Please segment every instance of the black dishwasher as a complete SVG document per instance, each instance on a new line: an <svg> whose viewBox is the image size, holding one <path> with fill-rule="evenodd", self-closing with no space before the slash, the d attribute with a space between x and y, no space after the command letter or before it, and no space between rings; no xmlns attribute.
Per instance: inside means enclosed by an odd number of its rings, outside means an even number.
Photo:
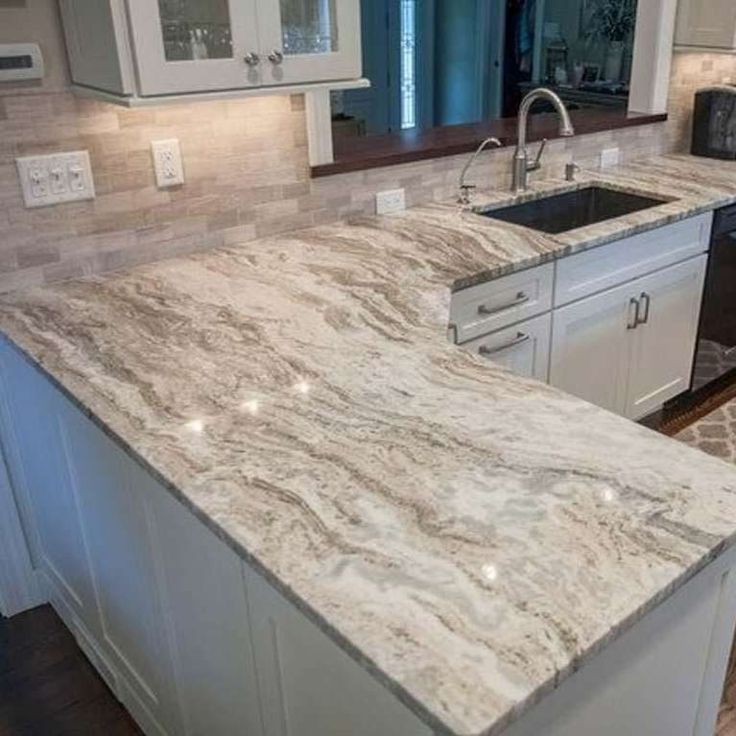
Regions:
<svg viewBox="0 0 736 736"><path fill-rule="evenodd" d="M715 215L708 268L704 293L695 363L693 374L692 390L696 391L727 376L736 376L736 205L718 210Z"/></svg>

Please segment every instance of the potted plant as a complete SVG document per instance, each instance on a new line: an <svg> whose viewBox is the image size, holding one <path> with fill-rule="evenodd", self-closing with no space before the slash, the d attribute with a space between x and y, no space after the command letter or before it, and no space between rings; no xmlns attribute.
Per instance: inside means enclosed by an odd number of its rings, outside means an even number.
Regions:
<svg viewBox="0 0 736 736"><path fill-rule="evenodd" d="M591 39L608 42L604 68L604 78L608 81L619 81L621 76L623 58L625 46L635 28L637 0L592 0L591 5L587 32L587 36Z"/></svg>

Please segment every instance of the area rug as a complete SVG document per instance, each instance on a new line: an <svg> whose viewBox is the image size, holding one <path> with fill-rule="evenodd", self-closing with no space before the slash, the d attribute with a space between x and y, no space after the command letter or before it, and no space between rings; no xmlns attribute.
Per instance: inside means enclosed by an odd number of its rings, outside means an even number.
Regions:
<svg viewBox="0 0 736 736"><path fill-rule="evenodd" d="M696 447L705 452L736 464L736 400L732 400L708 414L675 435L676 439Z"/></svg>

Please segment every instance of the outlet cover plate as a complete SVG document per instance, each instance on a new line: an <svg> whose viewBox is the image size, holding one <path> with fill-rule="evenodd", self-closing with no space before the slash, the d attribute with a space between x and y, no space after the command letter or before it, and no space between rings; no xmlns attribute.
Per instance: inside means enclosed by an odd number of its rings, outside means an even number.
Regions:
<svg viewBox="0 0 736 736"><path fill-rule="evenodd" d="M600 163L601 169L607 169L619 165L621 156L619 147L613 147L601 150L600 159Z"/></svg>
<svg viewBox="0 0 736 736"><path fill-rule="evenodd" d="M376 193L376 211L378 215L386 215L400 212L406 210L405 189L397 189Z"/></svg>
<svg viewBox="0 0 736 736"><path fill-rule="evenodd" d="M50 206L73 201L94 199L96 195L88 151L74 151L38 156L28 156L17 158L16 163L23 193L26 208Z"/></svg>
<svg viewBox="0 0 736 736"><path fill-rule="evenodd" d="M151 141L151 147L157 184L158 188L168 188L182 185L185 180L180 147L178 139Z"/></svg>

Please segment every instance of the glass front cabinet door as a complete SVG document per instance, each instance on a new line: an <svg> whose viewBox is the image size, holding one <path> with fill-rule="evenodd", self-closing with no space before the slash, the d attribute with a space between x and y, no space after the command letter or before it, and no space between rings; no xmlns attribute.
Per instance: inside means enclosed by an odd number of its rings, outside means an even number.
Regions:
<svg viewBox="0 0 736 736"><path fill-rule="evenodd" d="M132 40L141 96L189 93L358 78L361 70L360 53L359 0L131 0L128 4Z"/></svg>
<svg viewBox="0 0 736 736"><path fill-rule="evenodd" d="M265 58L263 71L264 84L297 84L308 80L313 82L357 78L361 73L360 20L360 0L258 0L259 35Z"/></svg>

